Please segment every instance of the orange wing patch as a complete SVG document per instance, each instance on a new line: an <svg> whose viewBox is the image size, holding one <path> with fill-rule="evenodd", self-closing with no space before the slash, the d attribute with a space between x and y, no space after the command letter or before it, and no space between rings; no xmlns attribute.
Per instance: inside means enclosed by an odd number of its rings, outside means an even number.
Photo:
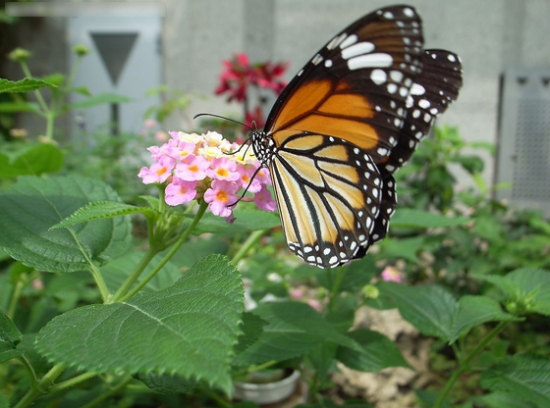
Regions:
<svg viewBox="0 0 550 408"><path fill-rule="evenodd" d="M311 114L303 119L296 122L292 126L296 133L308 132L329 135L333 135L346 140L365 150L371 149L377 146L379 138L375 129L370 125L361 121L350 118L343 118L324 116L317 114Z"/></svg>
<svg viewBox="0 0 550 408"><path fill-rule="evenodd" d="M331 91L333 86L331 81L327 79L323 80L313 80L299 87L285 104L275 122L272 129L284 129L294 120L310 111L315 110Z"/></svg>
<svg viewBox="0 0 550 408"><path fill-rule="evenodd" d="M333 94L319 107L318 111L324 113L331 115L344 116L348 116L360 118L372 118L374 115L374 111L365 97L359 94Z"/></svg>

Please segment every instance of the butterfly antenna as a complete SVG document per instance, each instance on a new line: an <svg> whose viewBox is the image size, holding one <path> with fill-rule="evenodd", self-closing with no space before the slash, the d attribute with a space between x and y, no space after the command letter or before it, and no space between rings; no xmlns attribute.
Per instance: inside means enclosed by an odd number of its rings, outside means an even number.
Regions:
<svg viewBox="0 0 550 408"><path fill-rule="evenodd" d="M246 128L251 131L254 131L255 129L245 124L240 122L233 119L218 115L205 113L199 113L193 117L193 119L197 119L196 118L205 116L212 117L225 120L242 126Z"/></svg>
<svg viewBox="0 0 550 408"><path fill-rule="evenodd" d="M252 182L259 172L263 167L261 166L259 166L255 171L252 176L247 186L242 194L238 200L231 204L227 205L227 207L232 207L236 205L237 203L241 201L246 194Z"/></svg>

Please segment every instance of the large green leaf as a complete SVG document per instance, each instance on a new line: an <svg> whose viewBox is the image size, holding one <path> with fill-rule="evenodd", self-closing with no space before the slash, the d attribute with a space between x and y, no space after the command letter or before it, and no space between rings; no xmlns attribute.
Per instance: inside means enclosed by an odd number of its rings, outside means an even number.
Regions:
<svg viewBox="0 0 550 408"><path fill-rule="evenodd" d="M0 178L13 178L24 175L40 175L46 173L54 173L58 171L63 167L64 161L64 154L59 148L51 144L44 143L22 149L16 153L9 154L5 152L0 152Z"/></svg>
<svg viewBox="0 0 550 408"><path fill-rule="evenodd" d="M13 358L20 356L22 352L16 348L17 344L21 341L22 335L16 327L10 318L0 311L0 364Z"/></svg>
<svg viewBox="0 0 550 408"><path fill-rule="evenodd" d="M466 333L472 328L477 325L491 321L510 321L516 319L513 315L503 312L499 303L490 298L482 296L464 296L459 299L457 312L454 318L454 322L451 335L449 341L453 342L460 336Z"/></svg>
<svg viewBox="0 0 550 408"><path fill-rule="evenodd" d="M380 290L381 295L389 297L404 319L408 321L422 333L431 336L435 336L444 340L448 340L452 337L453 323L454 317L458 309L458 304L451 294L442 288L434 285L428 286L419 286L413 287L392 282L380 282L378 286Z"/></svg>
<svg viewBox="0 0 550 408"><path fill-rule="evenodd" d="M52 83L39 79L29 78L25 78L21 80L17 81L11 81L6 79L0 78L0 93L5 92L10 92L15 93L26 92L35 90L46 87L53 88L57 86Z"/></svg>
<svg viewBox="0 0 550 408"><path fill-rule="evenodd" d="M37 349L53 362L97 372L115 372L171 374L203 381L228 393L231 389L230 362L239 332L239 324L243 310L243 290L239 273L224 256L214 255L202 260L185 273L182 278L170 287L151 294L142 294L122 303L86 306L73 310L55 318L40 331L37 337Z"/></svg>
<svg viewBox="0 0 550 408"><path fill-rule="evenodd" d="M42 178L25 176L0 195L0 246L14 258L36 269L52 272L73 272L87 269L90 261L101 265L127 249L131 235L131 225L129 217L99 220L77 225L68 229L48 230L53 226L89 202L106 200L111 201L120 201L118 195L108 186L100 181L79 177L48 177Z"/></svg>
<svg viewBox="0 0 550 408"><path fill-rule="evenodd" d="M309 353L325 341L331 341L337 344L358 350L362 349L351 338L341 334L317 312L308 305L298 302L271 302L262 304L252 312L269 323L264 329L257 342L253 344L236 357L234 364L243 365L260 364L271 360L280 361L286 360Z"/></svg>
<svg viewBox="0 0 550 408"><path fill-rule="evenodd" d="M388 367L405 367L410 368L410 366L403 357L396 344L385 336L378 332L364 329L360 329L347 333L351 338L361 345L361 351L354 350L344 347L340 347L337 354L337 359L348 367L359 371L368 372L376 372Z"/></svg>
<svg viewBox="0 0 550 408"><path fill-rule="evenodd" d="M550 360L527 356L514 356L482 373L481 380L481 385L485 388L495 391L505 392L535 404L539 407L550 407Z"/></svg>
<svg viewBox="0 0 550 408"><path fill-rule="evenodd" d="M118 217L125 215L130 215L140 213L151 216L158 214L157 211L149 207L138 207L118 202L108 202L102 201L100 202L93 202L79 209L67 218L52 227L52 229L61 228L66 228L77 224L94 220Z"/></svg>

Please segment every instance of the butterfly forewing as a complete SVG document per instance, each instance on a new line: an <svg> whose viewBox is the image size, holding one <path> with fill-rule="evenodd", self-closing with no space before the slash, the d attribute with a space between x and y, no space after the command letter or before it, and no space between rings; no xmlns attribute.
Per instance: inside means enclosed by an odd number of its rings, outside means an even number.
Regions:
<svg viewBox="0 0 550 408"><path fill-rule="evenodd" d="M430 54L424 51L420 17L411 6L393 6L380 9L363 17L332 38L306 65L290 83L277 100L267 120L264 132L253 132L252 142L256 155L270 171L286 238L290 249L309 263L322 267L334 267L363 256L370 245L385 236L397 201L392 173L406 161L416 146L418 132L427 133L435 115L444 111L450 101L455 99L461 83L460 64L455 54L433 49ZM424 116L419 118L415 109Z"/></svg>
<svg viewBox="0 0 550 408"><path fill-rule="evenodd" d="M407 100L407 114L397 144L392 150L387 160L381 167L382 174L392 173L408 161L421 139L428 135L436 117L445 111L458 96L458 92L462 85L462 79L460 58L456 54L443 50L425 50L422 57L422 71L415 79Z"/></svg>

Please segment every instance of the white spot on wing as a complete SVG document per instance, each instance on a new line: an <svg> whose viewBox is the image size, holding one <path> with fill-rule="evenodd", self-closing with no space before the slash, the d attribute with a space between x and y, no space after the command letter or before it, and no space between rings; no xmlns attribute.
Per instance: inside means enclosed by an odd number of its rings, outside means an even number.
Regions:
<svg viewBox="0 0 550 408"><path fill-rule="evenodd" d="M354 34L345 39L340 45L340 48L346 48L356 43L358 39L358 37Z"/></svg>
<svg viewBox="0 0 550 408"><path fill-rule="evenodd" d="M425 92L425 88L422 86L418 84L414 83L411 88L410 93L413 95L423 95Z"/></svg>
<svg viewBox="0 0 550 408"><path fill-rule="evenodd" d="M364 68L377 68L390 67L393 63L393 59L390 54L380 53L373 53L371 54L363 55L349 59L348 62L348 69L353 70Z"/></svg>
<svg viewBox="0 0 550 408"><path fill-rule="evenodd" d="M374 44L367 42L361 42L350 46L344 49L341 54L344 59L348 59L372 52L375 48Z"/></svg>
<svg viewBox="0 0 550 408"><path fill-rule="evenodd" d="M371 79L375 84L380 85L386 82L387 78L387 76L386 72L380 69L374 69L371 73Z"/></svg>

